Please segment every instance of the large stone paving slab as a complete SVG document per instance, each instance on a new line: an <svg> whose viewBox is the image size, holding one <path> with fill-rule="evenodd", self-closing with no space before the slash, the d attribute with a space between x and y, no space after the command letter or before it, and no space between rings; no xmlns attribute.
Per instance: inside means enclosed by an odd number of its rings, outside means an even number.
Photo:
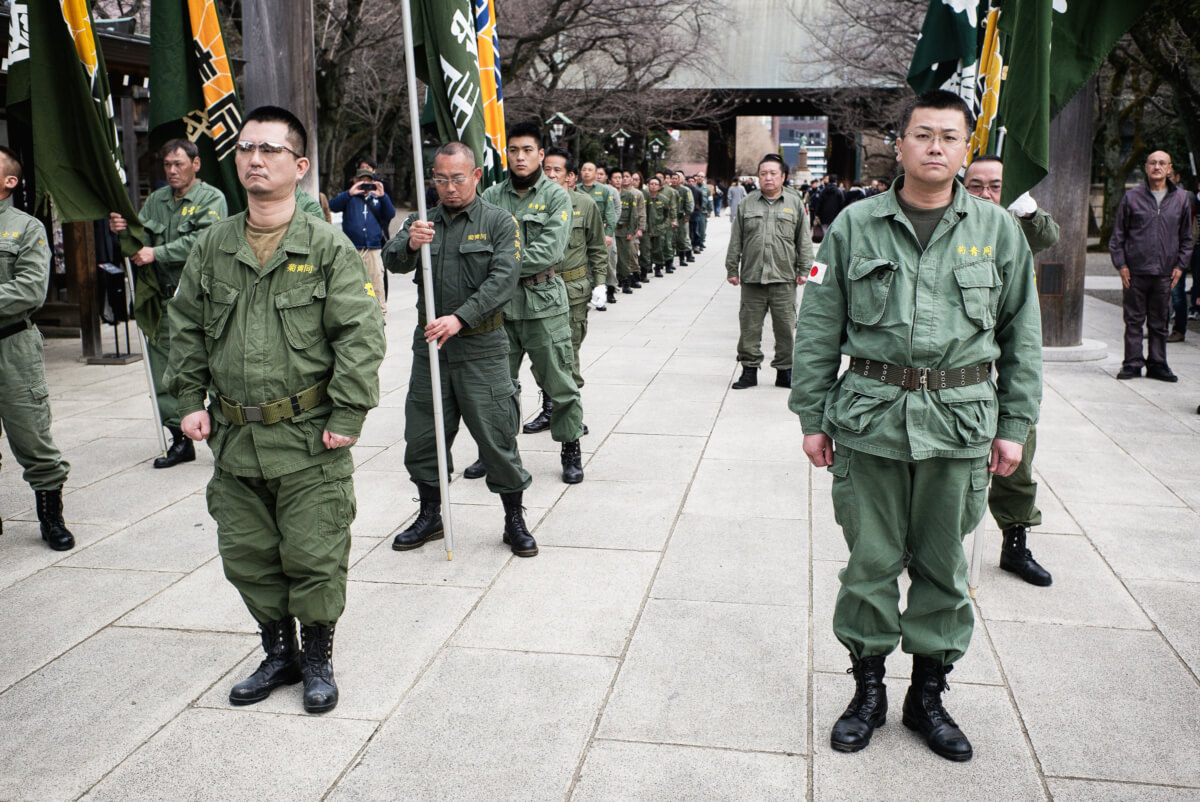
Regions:
<svg viewBox="0 0 1200 802"><path fill-rule="evenodd" d="M111 568L190 572L217 555L216 523L209 516L204 494L193 494L86 549L76 548L62 564L80 567Z"/></svg>
<svg viewBox="0 0 1200 802"><path fill-rule="evenodd" d="M341 802L363 802L367 800L478 800L488 802L498 799L552 800L564 798L617 664L612 658L520 653L508 651L450 648L443 653L384 726L329 798Z"/></svg>
<svg viewBox="0 0 1200 802"><path fill-rule="evenodd" d="M78 552L110 535L114 528L110 525L76 524L68 521L68 526L77 540L75 550L64 552L53 551L47 547L40 534L40 526L37 522L7 519L3 521L5 535L0 538L0 590L7 587L53 565L67 562Z"/></svg>
<svg viewBox="0 0 1200 802"><path fill-rule="evenodd" d="M535 536L540 545L575 546L653 551L661 551L673 527L688 486L686 482L643 482L590 479L571 487L554 506L538 526Z"/></svg>
<svg viewBox="0 0 1200 802"><path fill-rule="evenodd" d="M806 517L808 492L808 467L806 462L792 461L781 462L713 459L704 458L697 471L683 511L687 513L729 517L736 517L802 519Z"/></svg>
<svg viewBox="0 0 1200 802"><path fill-rule="evenodd" d="M1071 504L1072 512L1085 528L1090 539L1117 573L1125 579L1156 579L1200 582L1200 516L1193 509L1143 506L1123 504Z"/></svg>
<svg viewBox="0 0 1200 802"><path fill-rule="evenodd" d="M705 441L703 437L663 436L644 436L616 433L609 436L586 467L587 476L593 479L653 482L662 481L672 482L689 481L700 457Z"/></svg>
<svg viewBox="0 0 1200 802"><path fill-rule="evenodd" d="M1200 787L1200 721L1195 714L1200 707L1200 688L1193 677L1156 632L997 622L988 625L1027 730L1045 773L1052 775Z"/></svg>
<svg viewBox="0 0 1200 802"><path fill-rule="evenodd" d="M257 625L233 585L225 578L221 558L215 557L118 621L123 626L247 633L257 633Z"/></svg>
<svg viewBox="0 0 1200 802"><path fill-rule="evenodd" d="M597 734L605 738L798 753L805 752L807 620L797 608L652 599L646 606Z"/></svg>
<svg viewBox="0 0 1200 802"><path fill-rule="evenodd" d="M1047 778L1047 784L1056 802L1200 802L1200 788L1177 788L1155 785Z"/></svg>
<svg viewBox="0 0 1200 802"><path fill-rule="evenodd" d="M1200 583L1186 583L1144 580L1129 581L1130 591L1142 605L1148 615L1171 646L1190 667L1193 673L1200 677L1200 593Z"/></svg>
<svg viewBox="0 0 1200 802"><path fill-rule="evenodd" d="M215 634L108 628L0 695L0 716L4 733L0 754L0 799L41 801L75 799L181 711L247 650L248 640L242 636ZM213 778L192 787L188 798L200 798Z"/></svg>

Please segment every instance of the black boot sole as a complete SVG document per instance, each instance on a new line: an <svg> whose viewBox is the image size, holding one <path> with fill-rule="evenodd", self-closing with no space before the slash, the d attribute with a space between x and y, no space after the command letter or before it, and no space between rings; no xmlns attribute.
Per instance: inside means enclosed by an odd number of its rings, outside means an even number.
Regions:
<svg viewBox="0 0 1200 802"><path fill-rule="evenodd" d="M538 547L535 545L532 550L525 549L525 550L518 549L512 545L509 537L506 532L503 538L503 543L509 546L512 553L516 556L524 558L533 557L538 555L539 551Z"/></svg>
<svg viewBox="0 0 1200 802"><path fill-rule="evenodd" d="M948 753L942 750L937 749L929 742L928 737L921 727L906 714L901 718L904 726L920 735L925 741L927 746L936 754L948 760L955 762L966 762L971 760L973 756L973 749L965 753Z"/></svg>
<svg viewBox="0 0 1200 802"><path fill-rule="evenodd" d="M871 741L871 737L868 737L865 741L860 744L848 744L834 741L831 734L830 745L833 750L844 753L855 753L861 751L867 747ZM877 730L886 724L886 717L885 719L874 725L873 729Z"/></svg>
<svg viewBox="0 0 1200 802"><path fill-rule="evenodd" d="M258 703L267 699L276 688L297 684L302 681L302 677L297 673L294 679L290 677L273 684L269 685L265 692L258 696L250 698L240 697L235 698L232 694L229 697L229 704L236 706L246 706Z"/></svg>
<svg viewBox="0 0 1200 802"><path fill-rule="evenodd" d="M306 712L312 714L320 714L328 712L336 708L339 699L335 699L331 702L320 706L307 704L307 702L303 703L303 707Z"/></svg>
<svg viewBox="0 0 1200 802"><path fill-rule="evenodd" d="M169 468L179 464L195 461L195 454L188 456L182 456L177 458L171 457L160 457L155 459L153 463L153 468L160 469Z"/></svg>
<svg viewBox="0 0 1200 802"><path fill-rule="evenodd" d="M444 539L444 528L428 536L417 543L411 544L398 544L393 540L392 549L398 551L407 551L419 548L429 542Z"/></svg>
<svg viewBox="0 0 1200 802"><path fill-rule="evenodd" d="M1014 574L1027 583L1039 587L1047 587L1052 585L1052 577L1048 577L1043 582L1040 577L1029 574L1021 568L1002 563L998 566L1005 571Z"/></svg>

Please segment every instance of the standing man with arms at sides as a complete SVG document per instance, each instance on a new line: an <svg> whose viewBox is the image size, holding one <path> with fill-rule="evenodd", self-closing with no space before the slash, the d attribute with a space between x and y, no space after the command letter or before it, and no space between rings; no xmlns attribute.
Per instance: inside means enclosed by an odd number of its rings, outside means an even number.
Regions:
<svg viewBox="0 0 1200 802"><path fill-rule="evenodd" d="M742 389L757 386L757 373L763 358L761 343L764 318L770 312L775 344L772 366L777 370L775 386L790 388L792 384L792 368L796 318L796 288L807 280L813 264L813 252L809 220L799 193L784 187L784 165L779 155L767 154L759 163L758 172L761 189L751 193L740 203L733 221L726 259L727 281L741 291L739 320L741 333L737 349L737 357L743 372L731 388Z"/></svg>
<svg viewBox="0 0 1200 802"><path fill-rule="evenodd" d="M1036 505L1037 484L1032 477L1032 463L1036 449L1036 427L1031 425L1029 437L1023 446L1021 463L1011 475L992 477L988 498L989 509L1003 535L1000 567L1037 586L1049 586L1052 582L1052 575L1036 562L1027 546L1027 530L1042 523L1040 511ZM1017 221L1033 255L1053 246L1059 239L1060 228L1049 213L1039 208L1029 193L1024 193L1008 207ZM987 155L973 159L964 176L966 190L973 195L998 204L1002 193L1003 163L998 157Z"/></svg>
<svg viewBox="0 0 1200 802"><path fill-rule="evenodd" d="M208 439L216 463L207 490L208 510L218 524L218 542L225 573L260 626L266 659L250 677L231 688L230 704L247 705L266 699L275 687L303 681L303 707L310 714L331 711L339 701L332 663L335 624L344 611L351 527L356 512L351 447L357 439L367 413L379 400L378 370L385 352L382 317L361 257L343 233L297 208L294 189L308 169L306 129L289 110L265 105L247 114L236 144L236 167L248 199L248 210L218 223L193 249L169 312L174 336L166 381L179 400L183 432L194 440ZM296 618L300 621L301 647L296 644Z"/></svg>
<svg viewBox="0 0 1200 802"><path fill-rule="evenodd" d="M616 303L617 276L616 271L616 257L614 233L619 210L615 201L605 185L597 182L597 167L594 162L586 161L580 165L579 176L582 191L592 199L603 219L606 248L606 255L609 265L606 281L606 303Z"/></svg>
<svg viewBox="0 0 1200 802"><path fill-rule="evenodd" d="M668 215L668 227L667 238L664 242L666 255L665 266L668 273L674 273L675 239L675 230L678 225L677 221L679 204L682 202L677 192L675 191L665 173L660 171L656 173L660 186L660 193L663 203L663 207ZM680 264L681 268L685 262L681 260Z"/></svg>
<svg viewBox="0 0 1200 802"><path fill-rule="evenodd" d="M652 257L656 277L662 277L664 268L667 273L673 273L675 269L667 259L670 234L670 211L667 203L664 199L660 176L656 175L649 179L646 198L647 214L647 233L650 243L648 247Z"/></svg>
<svg viewBox="0 0 1200 802"><path fill-rule="evenodd" d="M483 199L514 215L520 227L522 253L518 286L504 310L504 324L509 340L509 364L512 381L518 382L522 357L529 354L532 371L552 405L550 430L554 440L561 443L562 480L570 485L584 480L579 439L583 432L583 412L579 389L572 376L573 365L569 303L566 288L556 269L561 265L571 232L572 208L569 193L543 173L542 133L534 122L513 125L507 136L509 178L484 190Z"/></svg>
<svg viewBox="0 0 1200 802"><path fill-rule="evenodd" d="M735 218L737 208L740 203L745 197L746 191L741 182L736 180L732 182L728 191L728 203L730 211L731 220Z"/></svg>
<svg viewBox="0 0 1200 802"><path fill-rule="evenodd" d="M505 512L503 541L519 557L534 557L539 550L523 519L522 496L532 481L518 453L519 392L508 371L509 345L503 325L503 309L516 290L521 258L520 236L514 216L481 199L475 192L482 173L470 148L459 141L441 146L434 158L432 179L440 201L424 223L411 214L400 231L384 248L384 261L391 272L406 273L421 270L420 247L429 243L437 318L428 320L423 281L419 272L413 277L418 289L418 318L413 340L413 366L405 408L405 465L419 493L420 511L413 523L394 538L393 549L404 552L444 537L428 344L438 343L447 456L463 419L477 445L490 490L501 497Z"/></svg>
<svg viewBox="0 0 1200 802"><path fill-rule="evenodd" d="M618 256L618 277L623 293L628 294L642 287L640 280L640 271L634 260L634 239L638 236L637 221L637 194L627 187L619 191L620 209L615 234ZM624 186L624 172L614 171L613 176L614 186Z"/></svg>
<svg viewBox="0 0 1200 802"><path fill-rule="evenodd" d="M621 200L619 187L609 182L608 168L603 165L596 165L596 177L597 183L605 188L609 193L612 206L619 219L621 212ZM609 271L609 278L619 283L617 238L615 234L615 223L614 226L614 235L608 249Z"/></svg>
<svg viewBox="0 0 1200 802"><path fill-rule="evenodd" d="M43 223L12 205L11 194L21 181L22 169L16 153L7 147L0 147L0 246L0 430L6 433L12 453L23 469L23 478L33 489L42 538L55 552L72 549L76 543L63 518L62 489L71 468L53 441L48 387L45 378L45 359L41 333L29 318L45 303L51 266L51 253Z"/></svg>
<svg viewBox="0 0 1200 802"><path fill-rule="evenodd" d="M689 188L684 182L683 171L674 171L670 177L672 187L677 196L675 237L674 244L675 253L678 257L681 266L695 261L692 251L692 245L689 234L690 220L694 207L694 198Z"/></svg>
<svg viewBox="0 0 1200 802"><path fill-rule="evenodd" d="M650 245L646 204L648 193L644 185L640 172L635 171L628 174L629 186L638 196L638 227L639 235L636 241L635 253L642 283L647 283L654 267Z"/></svg>
<svg viewBox="0 0 1200 802"><path fill-rule="evenodd" d="M1187 193L1166 178L1171 170L1171 157L1161 150L1148 155L1145 166L1146 183L1128 190L1119 202L1109 248L1112 261L1122 280L1125 329L1123 366L1115 378L1123 380L1140 377L1145 365L1147 378L1170 382L1179 381L1166 362L1166 346L1171 291L1188 266L1193 248L1190 203ZM1143 356L1143 326L1148 330L1148 356Z"/></svg>
<svg viewBox="0 0 1200 802"><path fill-rule="evenodd" d="M382 183L370 168L360 167L356 173L353 185L330 200L329 204L332 211L342 213L342 229L356 247L366 266L368 277L375 290L382 314L386 317L387 307L384 289L383 265L381 251L388 234L388 224L395 215L395 208L392 201L385 192Z"/></svg>
<svg viewBox="0 0 1200 802"><path fill-rule="evenodd" d="M1030 252L1012 215L997 205L973 197L954 179L965 160L972 123L969 107L954 93L936 89L912 100L900 119L897 158L905 171L888 192L849 206L829 229L805 288L797 329L794 384L788 406L801 417L804 450L813 465L831 470L834 511L850 551L833 615L834 633L850 654L857 692L830 734L833 750L861 751L887 716L884 659L899 645L913 656L912 682L903 704L903 724L916 731L936 754L953 761L969 761L974 749L940 701L951 668L966 652L974 626L962 539L984 515L988 472L1008 476L1020 465L1022 446L1036 420L1041 392L1040 314ZM911 553L909 602L900 614L898 580L906 550ZM851 357L849 370L837 377L843 354ZM993 363L999 378L989 380Z"/></svg>
<svg viewBox="0 0 1200 802"><path fill-rule="evenodd" d="M180 282L180 276L192 247L207 229L227 215L227 203L222 191L196 177L201 165L198 147L186 138L167 141L162 150L163 164L168 186L156 190L149 195L139 214L148 243L130 258L133 264L151 268L157 277L163 305L163 315L157 331L145 331L149 361L160 418L173 437L165 456L154 459L153 468L166 468L195 459L194 445L181 431L177 399L170 394L164 381L171 341L171 334L166 307ZM114 211L109 217L109 229L115 233L127 229L127 221Z"/></svg>
<svg viewBox="0 0 1200 802"><path fill-rule="evenodd" d="M693 243L695 249L702 252L705 248L707 225L707 219L713 215L715 188L710 180L706 180L705 174L701 172L697 176L697 186L701 194L702 200L701 207L702 215L697 222L698 234L697 241Z"/></svg>

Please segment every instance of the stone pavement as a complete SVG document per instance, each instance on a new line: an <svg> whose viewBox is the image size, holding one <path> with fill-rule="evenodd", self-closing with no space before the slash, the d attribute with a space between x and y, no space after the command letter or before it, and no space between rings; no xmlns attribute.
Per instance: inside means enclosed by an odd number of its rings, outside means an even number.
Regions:
<svg viewBox="0 0 1200 802"><path fill-rule="evenodd" d="M560 482L557 450L547 434L520 436L521 450L535 481L525 499L541 556L516 560L501 543L501 505L480 482L454 481L455 560L447 563L438 542L411 553L392 552L389 537L417 511L403 467L402 412L409 370L414 287L404 279L393 282L381 407L371 413L356 452L358 501L347 612L339 626L335 654L342 704L323 718L303 715L297 685L254 707L231 708L226 694L260 659L253 623L223 575L203 495L212 459L203 447L197 463L157 472L143 368L82 366L77 341L47 344L56 438L73 466L64 504L79 546L64 554L41 545L29 490L4 445L0 479L0 639L0 799L834 800L839 799L1200 800L1200 432L1200 351L1191 342L1169 347L1180 384L1113 381L1118 355L1098 363L1048 365L1036 467L1045 522L1030 541L1055 578L1052 588L1036 589L996 569L1000 537L990 528L975 640L953 676L947 703L976 746L975 760L955 765L934 756L898 720L910 661L896 654L889 665L894 715L863 754L832 754L827 732L853 692L845 655L829 629L844 546L832 516L827 472L809 468L800 451L801 431L769 369L759 388L734 392L737 292L723 282L728 221L710 224L710 248L697 262L594 314L585 347L585 482L569 488ZM1085 335L1118 346L1121 326L1118 308L1088 297ZM460 469L474 458L465 430L454 450ZM536 390L526 376L523 397L527 418L536 412Z"/></svg>

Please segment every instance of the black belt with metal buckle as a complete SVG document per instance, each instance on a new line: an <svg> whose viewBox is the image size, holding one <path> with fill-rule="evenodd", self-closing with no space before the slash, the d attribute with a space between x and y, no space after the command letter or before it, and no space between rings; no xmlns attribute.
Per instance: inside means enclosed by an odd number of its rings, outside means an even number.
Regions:
<svg viewBox="0 0 1200 802"><path fill-rule="evenodd" d="M944 370L929 368L918 368L892 365L884 362L852 357L850 361L849 372L910 391L921 389L937 390L974 385L988 380L991 369L991 362L964 368Z"/></svg>
<svg viewBox="0 0 1200 802"><path fill-rule="evenodd" d="M545 282L551 279L556 275L553 267L551 267L532 276L521 278L520 283L524 286L531 286Z"/></svg>
<svg viewBox="0 0 1200 802"><path fill-rule="evenodd" d="M26 330L32 328L32 322L27 319L19 323L0 328L0 340L2 340Z"/></svg>

